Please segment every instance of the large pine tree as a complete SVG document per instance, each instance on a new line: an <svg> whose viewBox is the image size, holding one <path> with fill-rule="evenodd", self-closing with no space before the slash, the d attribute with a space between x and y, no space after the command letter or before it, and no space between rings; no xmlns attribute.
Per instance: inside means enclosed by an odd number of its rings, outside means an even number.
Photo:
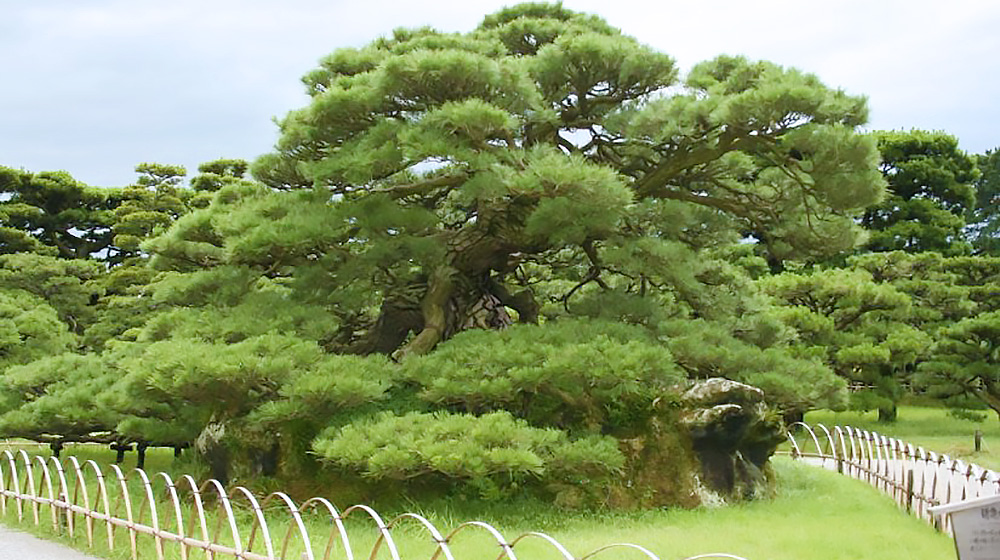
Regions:
<svg viewBox="0 0 1000 560"><path fill-rule="evenodd" d="M855 216L882 196L884 183L877 169L878 153L872 140L854 131L867 117L864 99L828 88L812 75L738 57L722 57L700 64L681 80L672 59L624 35L601 20L554 5L527 4L492 14L471 34L449 34L427 29L398 31L363 48L336 50L304 78L311 103L283 118L276 151L257 160L252 173L276 192L256 199L258 223L249 223L231 257L280 274L294 266L300 278L307 269L316 295L347 290L361 297L338 304L348 324L343 339L352 352L421 354L465 327L535 321L546 297L567 303L590 287L636 295L664 294L694 300L707 251L742 239L755 239L772 264L793 257L816 257L852 248L858 239ZM562 291L541 294L541 279L561 279Z"/></svg>

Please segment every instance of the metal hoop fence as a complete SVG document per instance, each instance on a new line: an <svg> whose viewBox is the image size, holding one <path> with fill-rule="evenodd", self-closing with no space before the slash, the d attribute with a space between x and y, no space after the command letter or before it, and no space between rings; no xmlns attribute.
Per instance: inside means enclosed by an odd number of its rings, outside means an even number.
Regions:
<svg viewBox="0 0 1000 560"><path fill-rule="evenodd" d="M613 557L660 560L658 556L640 545L625 543L610 544L578 557L551 536L540 532L526 532L511 540L490 524L479 521L463 522L445 534L419 513L404 513L386 521L371 507L357 504L341 511L325 498L315 497L299 504L283 492L273 492L262 500L241 485L228 490L214 478L200 484L187 474L175 480L163 472L150 476L138 467L127 473L114 464L107 475L93 459L81 462L72 456L66 458L31 456L24 450L0 452L0 516L15 514L19 522L29 515L37 527L43 520L46 508L54 531L75 539L82 532L90 549L98 539L106 539L108 550L114 550L118 540L126 540L133 560L140 558L140 539L151 539L157 560L176 558L183 560L202 555L209 560L221 557L250 560L389 559L414 558L415 552L402 549L393 532L418 533L430 560L456 560L453 543L460 534L476 532L497 550L495 560L515 560L531 546L547 548L544 558L555 556L564 560L601 560ZM724 552L693 556L684 560L719 559L746 560ZM305 519L310 516L321 516L321 533ZM368 533L359 538L356 531L363 529Z"/></svg>
<svg viewBox="0 0 1000 560"><path fill-rule="evenodd" d="M1000 494L1000 474L972 463L968 463L875 432L849 427L835 426L832 430L821 424L811 426L800 422L792 425L787 433L793 458L865 481L892 497L899 505L919 518L927 520L940 530L951 533L950 517L946 515L943 523L928 511L928 507L975 498ZM799 427L803 430L798 436L794 433Z"/></svg>

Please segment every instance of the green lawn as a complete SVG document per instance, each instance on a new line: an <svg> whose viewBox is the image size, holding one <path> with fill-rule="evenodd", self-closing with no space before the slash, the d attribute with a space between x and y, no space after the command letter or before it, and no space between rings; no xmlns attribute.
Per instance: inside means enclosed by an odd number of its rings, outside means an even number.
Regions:
<svg viewBox="0 0 1000 560"><path fill-rule="evenodd" d="M950 538L936 532L925 523L898 509L892 502L864 483L827 471L796 463L787 458L776 458L774 462L779 481L780 493L773 499L727 508L704 508L691 511L656 511L604 520L574 523L565 529L552 533L559 539L574 545L574 550L581 551L612 541L634 542L648 547L663 558L679 558L707 552L726 552L752 559L801 559L820 560L878 558L941 559L954 554Z"/></svg>

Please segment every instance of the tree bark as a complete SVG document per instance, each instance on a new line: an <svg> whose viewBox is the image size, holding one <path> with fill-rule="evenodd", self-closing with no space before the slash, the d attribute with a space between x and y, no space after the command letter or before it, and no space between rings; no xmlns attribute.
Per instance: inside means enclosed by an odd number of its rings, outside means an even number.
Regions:
<svg viewBox="0 0 1000 560"><path fill-rule="evenodd" d="M503 304L515 310L518 314L518 322L524 324L537 324L541 305L535 300L534 295L529 289L522 290L514 294L510 293L503 284L495 279L491 279L489 283L489 289Z"/></svg>
<svg viewBox="0 0 1000 560"><path fill-rule="evenodd" d="M422 311L424 322L422 330L408 343L397 352L397 357L403 360L406 356L427 354L443 338L448 326L448 315L447 304L454 291L454 277L457 271L450 266L441 266L434 271L429 279L427 292L422 303Z"/></svg>
<svg viewBox="0 0 1000 560"><path fill-rule="evenodd" d="M418 306L398 299L388 299L383 302L380 311L379 316L366 335L348 345L345 352L358 355L379 354L390 355L394 352L403 344L410 332L423 329L422 313Z"/></svg>

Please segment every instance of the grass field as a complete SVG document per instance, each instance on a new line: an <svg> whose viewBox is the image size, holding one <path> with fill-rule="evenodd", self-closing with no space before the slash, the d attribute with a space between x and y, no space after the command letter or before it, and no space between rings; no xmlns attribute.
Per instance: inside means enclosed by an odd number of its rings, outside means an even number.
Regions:
<svg viewBox="0 0 1000 560"><path fill-rule="evenodd" d="M565 512L546 504L518 500L492 505L446 502L413 505L412 509L428 517L444 532L462 522L475 519L491 522L509 539L528 531L543 531L561 541L577 558L608 543L627 542L644 546L665 560L721 551L754 560L822 560L870 558L927 560L954 557L951 539L902 511L889 499L862 482L827 471L798 463L785 456L773 460L779 489L775 497L741 505L690 510L663 509L634 512ZM941 451L972 449L971 435L977 427L985 432L987 444L994 441L1000 449L1000 427L951 418L941 409L903 408L893 432L874 421L874 415L811 413L806 420L831 425L849 423L898 437ZM493 559L501 552L484 532L467 531L452 542L456 560ZM430 558L436 545L411 524L394 533L403 559ZM371 524L354 521L350 529L356 557L366 557L376 534ZM557 554L538 539L516 549L519 560L556 560ZM320 551L331 528L329 522L312 515L307 520L316 552ZM41 527L35 528L28 522L18 525L14 516L0 520L9 526L25 528L47 537L65 539L54 535L45 511ZM148 470L169 470L174 459L168 450L151 453L147 459ZM130 557L124 531L120 531L116 552L110 553L100 544L90 553L116 559ZM68 451L106 462L114 458L112 452L92 447ZM623 549L600 555L597 559L642 560L640 553ZM156 558L150 537L140 537L141 558ZM276 526L272 530L279 542L284 529ZM991 459L989 448L975 458ZM175 549L168 547L168 558L179 557ZM78 536L74 546L83 547L86 541ZM377 559L390 559L384 548ZM298 550L288 558L300 558Z"/></svg>

